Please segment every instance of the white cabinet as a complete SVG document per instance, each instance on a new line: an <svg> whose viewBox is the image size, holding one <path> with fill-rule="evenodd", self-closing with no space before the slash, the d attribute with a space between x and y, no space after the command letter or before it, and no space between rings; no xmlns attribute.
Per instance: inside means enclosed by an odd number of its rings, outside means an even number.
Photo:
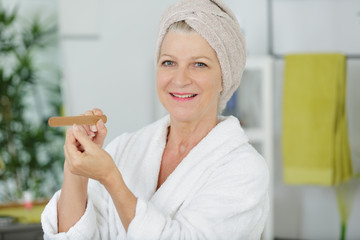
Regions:
<svg viewBox="0 0 360 240"><path fill-rule="evenodd" d="M226 110L224 111L224 115L233 115L239 118L241 124L251 143L262 155L268 163L270 174L270 189L269 193L270 199L270 213L266 227L262 237L262 239L267 240L274 239L274 227L273 222L274 218L273 205L273 143L273 98L272 94L273 78L273 59L269 56L249 56L247 62L240 86L228 104Z"/></svg>
<svg viewBox="0 0 360 240"><path fill-rule="evenodd" d="M261 106L257 109L252 109L252 111L260 111L259 115L258 126L247 128L244 126L250 141L260 148L259 150L267 162L269 167L270 177L269 195L270 199L270 211L268 221L265 228L262 239L267 240L274 240L274 198L273 194L274 190L273 163L273 122L273 75L273 59L269 56L260 56L258 57L249 57L247 63L245 70L245 77L243 78L246 88L246 81L251 81L255 80L260 82L258 93L251 96L254 98L259 98ZM253 78L247 79L247 72L259 72L253 77L259 77L259 79Z"/></svg>

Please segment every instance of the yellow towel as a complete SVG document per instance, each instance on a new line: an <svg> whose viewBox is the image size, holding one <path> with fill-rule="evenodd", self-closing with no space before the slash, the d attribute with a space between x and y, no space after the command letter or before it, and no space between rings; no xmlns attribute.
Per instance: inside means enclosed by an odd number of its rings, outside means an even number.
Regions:
<svg viewBox="0 0 360 240"><path fill-rule="evenodd" d="M286 56L285 61L284 91L283 102L283 130L282 134L284 182L290 184L316 184L329 186L338 184L349 179L353 175L348 138L346 110L345 106L346 86L346 57L341 54L299 54Z"/></svg>

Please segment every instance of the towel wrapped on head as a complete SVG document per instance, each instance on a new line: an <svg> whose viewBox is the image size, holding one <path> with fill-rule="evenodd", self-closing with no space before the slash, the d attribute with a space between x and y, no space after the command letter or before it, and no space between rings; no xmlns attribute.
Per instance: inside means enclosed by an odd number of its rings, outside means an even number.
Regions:
<svg viewBox="0 0 360 240"><path fill-rule="evenodd" d="M180 21L184 21L199 34L203 37L216 52L222 71L222 82L223 90L220 97L219 110L217 111L222 112L226 106L226 104L238 87L245 67L246 59L246 54L245 41L236 18L230 9L220 0L181 0L167 9L163 15L159 27L159 32L156 45L156 61L158 61L162 42L170 26L174 23Z"/></svg>

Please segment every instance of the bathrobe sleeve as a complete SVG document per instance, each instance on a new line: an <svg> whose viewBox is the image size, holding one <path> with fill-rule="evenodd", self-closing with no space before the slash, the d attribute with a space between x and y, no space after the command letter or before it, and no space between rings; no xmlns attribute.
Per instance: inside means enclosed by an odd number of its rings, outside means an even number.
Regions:
<svg viewBox="0 0 360 240"><path fill-rule="evenodd" d="M135 217L130 224L127 235L129 239L137 240L144 239L226 239L244 239L248 240L255 239L260 239L269 210L269 203L267 191L269 178L266 164L263 157L245 153L243 154L233 153L227 157L235 159L225 163L217 168L197 193L189 200L184 202L175 216L171 218L159 210L151 203L139 198L137 204Z"/></svg>
<svg viewBox="0 0 360 240"><path fill-rule="evenodd" d="M87 205L84 214L74 226L70 228L68 232L58 233L58 225L57 206L61 191L56 192L45 208L41 216L41 221L45 240L58 240L62 239L75 240L102 239L109 239L109 210L108 212L109 204L109 195L104 187L97 181L89 179ZM113 141L104 149L113 157L126 141L128 135L124 134Z"/></svg>
<svg viewBox="0 0 360 240"><path fill-rule="evenodd" d="M56 192L45 208L42 214L41 218L42 226L44 233L44 239L47 240L74 239L78 240L93 239L106 239L100 236L107 236L107 227L106 223L107 215L106 207L107 209L107 204L106 194L101 193L102 189L95 181L89 179L89 192L87 204L84 214L74 226L70 228L68 232L58 233L58 227L57 206L61 191Z"/></svg>

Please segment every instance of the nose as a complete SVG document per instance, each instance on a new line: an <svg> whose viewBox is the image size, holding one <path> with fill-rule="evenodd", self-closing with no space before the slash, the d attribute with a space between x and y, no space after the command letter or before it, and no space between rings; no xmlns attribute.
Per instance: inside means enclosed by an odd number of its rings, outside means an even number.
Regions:
<svg viewBox="0 0 360 240"><path fill-rule="evenodd" d="M189 69L185 66L179 66L174 73L173 79L173 83L180 87L188 85L192 83L191 76L190 77Z"/></svg>

